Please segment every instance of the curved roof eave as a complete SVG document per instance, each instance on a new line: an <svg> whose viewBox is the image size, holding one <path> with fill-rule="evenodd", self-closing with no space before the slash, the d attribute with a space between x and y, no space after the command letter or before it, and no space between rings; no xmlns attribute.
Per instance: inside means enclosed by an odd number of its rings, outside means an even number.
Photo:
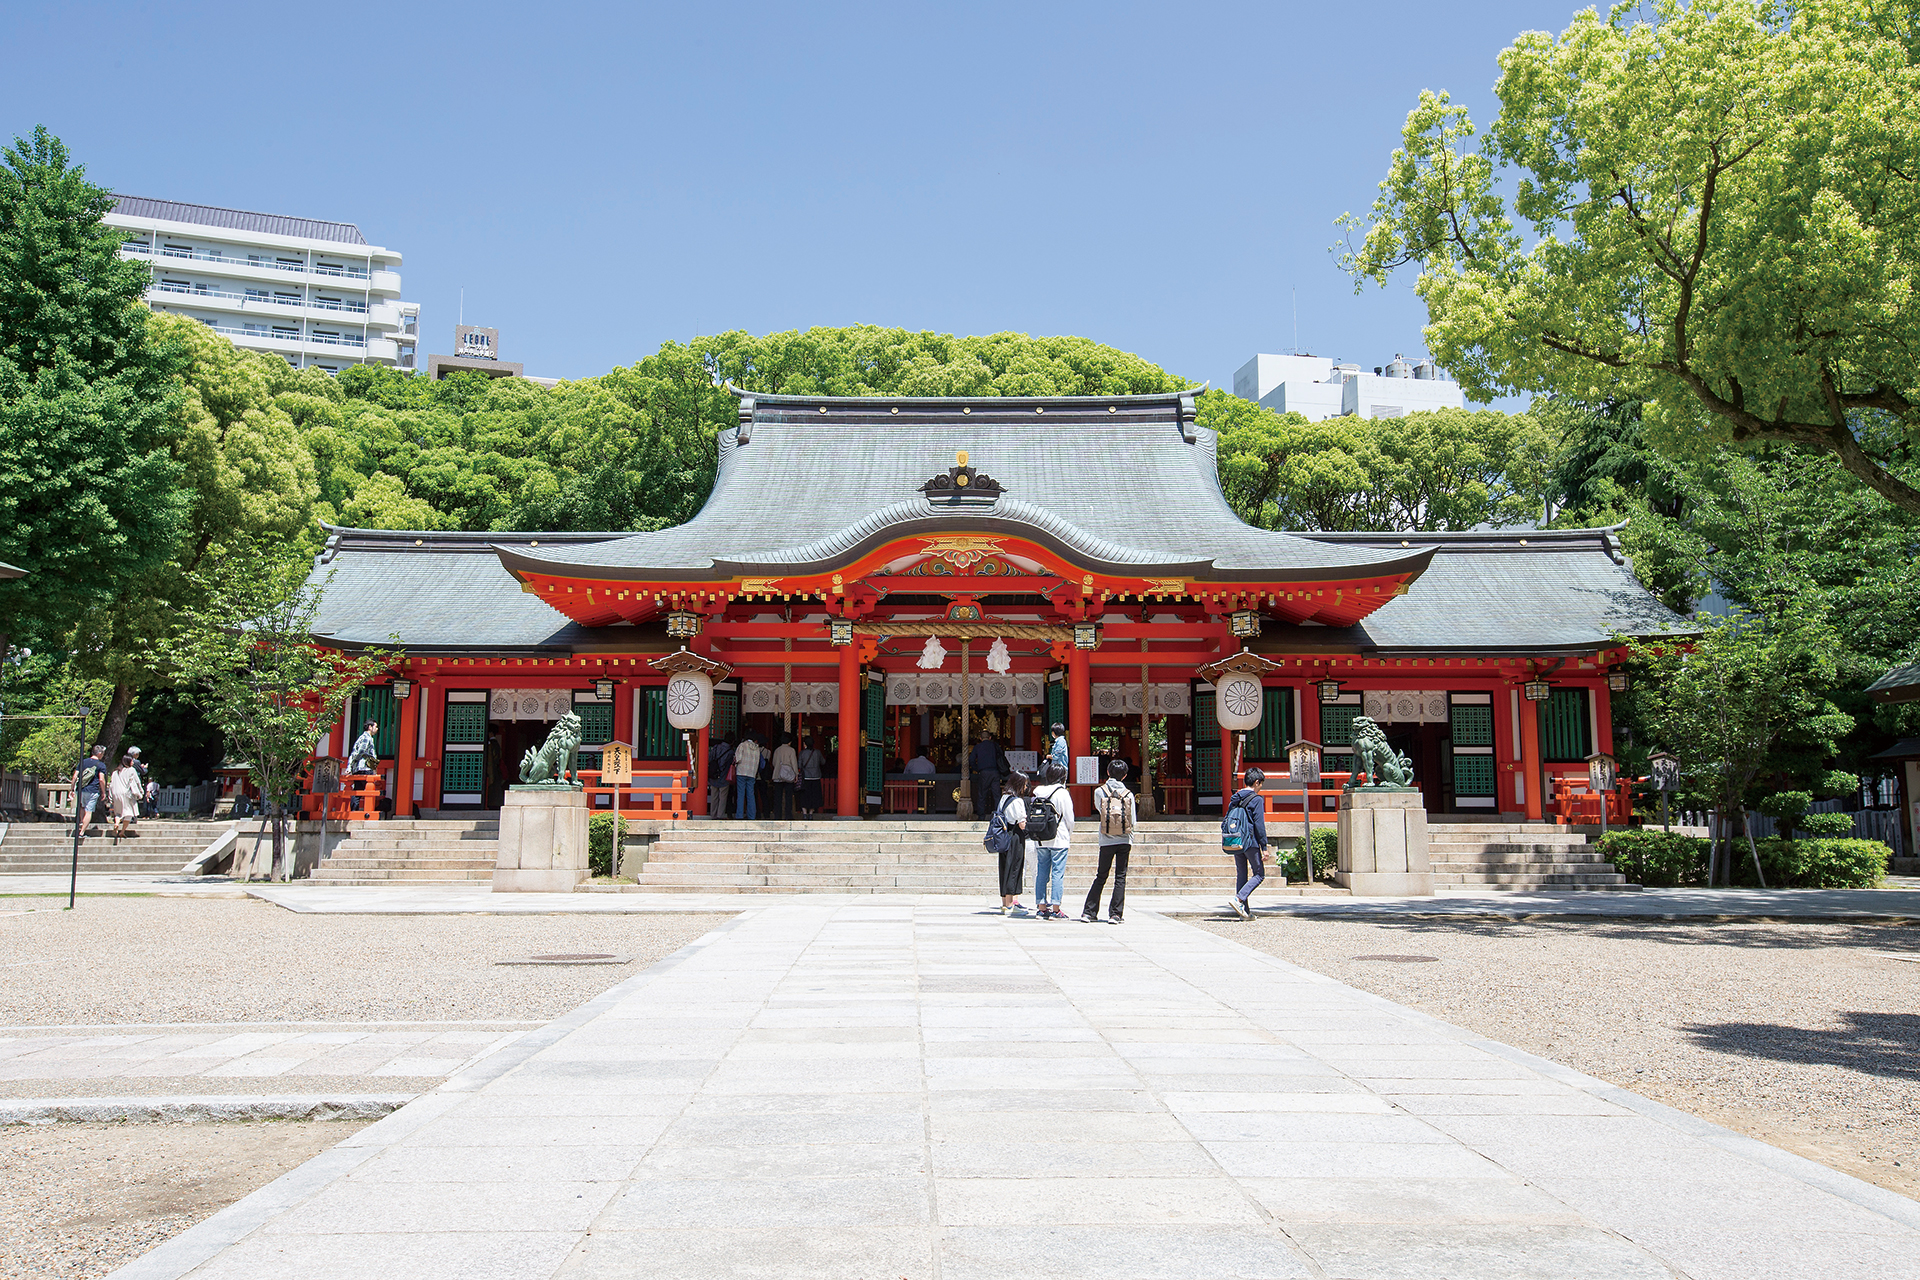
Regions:
<svg viewBox="0 0 1920 1280"><path fill-rule="evenodd" d="M1057 553L1080 568L1131 577L1178 577L1237 582L1312 582L1409 575L1417 578L1427 567L1436 549L1423 546L1398 555L1332 566L1221 566L1217 559L1167 560L1165 554L1125 547L1086 532L1046 510L1017 500L1002 499L991 512L937 512L920 500L896 503L816 541L762 558L711 557L707 567L614 566L572 563L496 546L503 567L517 578L531 571L581 578L623 580L643 575L661 581L695 581L720 576L800 577L829 572L898 538L952 533L955 529L1029 539Z"/></svg>

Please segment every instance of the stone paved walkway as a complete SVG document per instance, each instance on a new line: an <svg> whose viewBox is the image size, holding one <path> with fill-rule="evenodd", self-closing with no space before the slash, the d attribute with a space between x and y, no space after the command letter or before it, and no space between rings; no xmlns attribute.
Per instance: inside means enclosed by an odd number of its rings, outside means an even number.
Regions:
<svg viewBox="0 0 1920 1280"><path fill-rule="evenodd" d="M111 1082L145 1078L205 1078L214 1090L222 1079L294 1076L383 1077L446 1077L507 1045L524 1032L511 1023L440 1025L418 1024L237 1024L215 1028L202 1024L144 1028L106 1027L90 1034L83 1029L0 1028L0 1094L12 1093L11 1081L98 1079L111 1092Z"/></svg>
<svg viewBox="0 0 1920 1280"><path fill-rule="evenodd" d="M1920 1277L1920 1205L1169 919L1138 911L1124 927L1006 919L954 901L788 899L760 907L474 1068L115 1275L123 1280L324 1278L767 1277L1151 1280L1304 1277L1356 1280L1578 1278Z"/></svg>

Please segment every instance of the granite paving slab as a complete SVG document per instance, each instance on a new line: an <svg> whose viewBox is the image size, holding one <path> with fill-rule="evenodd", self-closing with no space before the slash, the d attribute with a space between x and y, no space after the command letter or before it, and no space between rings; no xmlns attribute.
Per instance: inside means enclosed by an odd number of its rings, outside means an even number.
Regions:
<svg viewBox="0 0 1920 1280"><path fill-rule="evenodd" d="M521 1034L423 1097L117 1273L120 1280L390 1280L392 1276L675 1277L1189 1280L1541 1280L1700 1277L1920 1280L1920 1204L1148 910L1135 909L1121 928L1007 918L958 899L805 898L761 901L702 939L553 1023Z"/></svg>

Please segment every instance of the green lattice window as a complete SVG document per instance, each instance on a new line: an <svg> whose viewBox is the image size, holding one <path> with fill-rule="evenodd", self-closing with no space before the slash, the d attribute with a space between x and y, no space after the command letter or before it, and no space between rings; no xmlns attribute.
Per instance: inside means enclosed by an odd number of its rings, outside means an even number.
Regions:
<svg viewBox="0 0 1920 1280"><path fill-rule="evenodd" d="M572 708L581 721L581 740L583 745L601 745L613 740L613 726L614 708L611 703L577 703Z"/></svg>
<svg viewBox="0 0 1920 1280"><path fill-rule="evenodd" d="M878 797L882 792L884 765L884 723L886 690L883 683L868 681L864 685L863 723L867 736L867 746L863 754L863 780L868 796ZM843 750L852 744L843 744Z"/></svg>
<svg viewBox="0 0 1920 1280"><path fill-rule="evenodd" d="M444 754L441 787L443 794L476 794L482 791L484 783L484 751L449 751Z"/></svg>
<svg viewBox="0 0 1920 1280"><path fill-rule="evenodd" d="M444 741L450 744L485 744L488 709L486 703L472 702L449 702L446 707Z"/></svg>
<svg viewBox="0 0 1920 1280"><path fill-rule="evenodd" d="M685 745L678 730L674 729L668 719L665 702L665 686L640 688L639 692L641 699L641 739L638 758L649 760L685 760ZM715 722L719 718L716 706Z"/></svg>
<svg viewBox="0 0 1920 1280"><path fill-rule="evenodd" d="M1051 681L1046 685L1046 709L1048 725L1048 731L1044 741L1051 744L1051 725L1056 723L1064 725L1068 723L1069 705L1067 686L1065 679L1057 682Z"/></svg>
<svg viewBox="0 0 1920 1280"><path fill-rule="evenodd" d="M1450 709L1452 743L1456 747L1490 747L1494 745L1494 731L1493 710L1491 705L1454 704Z"/></svg>
<svg viewBox="0 0 1920 1280"><path fill-rule="evenodd" d="M1495 765L1493 756L1482 754L1456 754L1452 757L1454 792L1457 797L1485 797L1495 795Z"/></svg>
<svg viewBox="0 0 1920 1280"><path fill-rule="evenodd" d="M1350 750L1353 740L1353 721L1363 713L1363 706L1356 704L1323 704L1320 709L1321 733L1323 750L1322 771L1350 773L1354 770L1354 756Z"/></svg>
<svg viewBox="0 0 1920 1280"><path fill-rule="evenodd" d="M1583 762L1592 751L1588 705L1588 691L1582 688L1554 689L1547 701L1539 703L1540 735L1543 758L1547 762L1572 763Z"/></svg>
<svg viewBox="0 0 1920 1280"><path fill-rule="evenodd" d="M727 689L716 687L714 693L714 709L710 725L710 736L715 737L736 735L739 729L739 690L737 686Z"/></svg>
<svg viewBox="0 0 1920 1280"><path fill-rule="evenodd" d="M1266 688L1264 692L1263 714L1260 724L1248 733L1245 756L1249 760L1272 761L1286 760L1286 748L1294 739L1292 719L1293 701L1292 690L1287 688Z"/></svg>
<svg viewBox="0 0 1920 1280"><path fill-rule="evenodd" d="M383 759L395 758L398 735L398 714L391 687L383 685L365 688L356 696L354 716L348 727L347 744L349 748L369 720L377 721L380 726L375 736L376 755Z"/></svg>
<svg viewBox="0 0 1920 1280"><path fill-rule="evenodd" d="M1191 686L1190 703L1192 709L1194 790L1196 796L1212 796L1218 794L1220 786L1221 764L1219 744L1219 732L1213 689L1200 689L1197 683Z"/></svg>

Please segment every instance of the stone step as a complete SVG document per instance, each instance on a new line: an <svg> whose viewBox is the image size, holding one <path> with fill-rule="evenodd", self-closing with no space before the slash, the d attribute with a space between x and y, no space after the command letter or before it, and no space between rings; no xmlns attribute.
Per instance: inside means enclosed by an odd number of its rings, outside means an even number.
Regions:
<svg viewBox="0 0 1920 1280"><path fill-rule="evenodd" d="M1625 876L1617 874L1572 873L1556 872L1496 873L1480 875L1461 875L1435 872L1435 884L1481 884L1490 886L1517 884L1580 884L1600 886L1622 886L1628 883Z"/></svg>

